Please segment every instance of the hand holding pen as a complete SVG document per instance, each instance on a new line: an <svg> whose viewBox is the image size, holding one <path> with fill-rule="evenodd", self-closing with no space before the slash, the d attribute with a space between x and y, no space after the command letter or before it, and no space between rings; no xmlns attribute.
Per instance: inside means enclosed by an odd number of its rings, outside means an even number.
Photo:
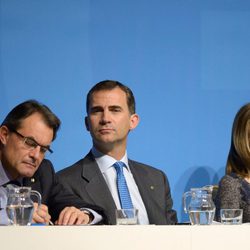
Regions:
<svg viewBox="0 0 250 250"><path fill-rule="evenodd" d="M34 209L32 223L36 223L45 224L47 225L52 223L53 224L50 220L51 218L51 217L48 211L48 207L46 205L42 204L39 206L38 207L38 203L34 203Z"/></svg>

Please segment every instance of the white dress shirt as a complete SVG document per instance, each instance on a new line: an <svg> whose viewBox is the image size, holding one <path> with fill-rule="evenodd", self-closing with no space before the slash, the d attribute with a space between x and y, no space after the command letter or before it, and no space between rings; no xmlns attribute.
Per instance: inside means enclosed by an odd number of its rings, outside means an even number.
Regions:
<svg viewBox="0 0 250 250"><path fill-rule="evenodd" d="M92 152L99 167L108 186L113 198L117 208L120 209L121 207L116 181L117 177L116 171L113 165L117 160L110 156L106 155L103 154L93 147ZM127 152L125 154L120 161L122 161L126 166L126 168L124 168L124 174L127 184L131 198L134 208L138 209L138 223L141 224L149 224L148 216L143 202L137 186L129 167L128 163Z"/></svg>

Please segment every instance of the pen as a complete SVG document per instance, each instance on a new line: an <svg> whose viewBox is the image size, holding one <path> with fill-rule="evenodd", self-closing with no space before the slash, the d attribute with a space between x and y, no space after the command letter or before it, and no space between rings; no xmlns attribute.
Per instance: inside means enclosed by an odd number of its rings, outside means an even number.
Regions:
<svg viewBox="0 0 250 250"><path fill-rule="evenodd" d="M46 226L46 223L31 223L31 226ZM51 221L49 221L48 225L53 225L55 224Z"/></svg>

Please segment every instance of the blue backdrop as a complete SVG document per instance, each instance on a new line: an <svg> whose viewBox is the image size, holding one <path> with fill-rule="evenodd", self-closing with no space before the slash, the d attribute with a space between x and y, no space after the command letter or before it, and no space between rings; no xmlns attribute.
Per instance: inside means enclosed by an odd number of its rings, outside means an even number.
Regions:
<svg viewBox="0 0 250 250"><path fill-rule="evenodd" d="M49 157L58 171L81 158L88 152L91 146L91 139L84 126L86 92L97 82L107 79L119 80L132 88L137 100L137 111L141 118L140 124L130 135L128 150L130 158L149 164L161 169L168 175L172 190L174 205L180 221L186 220L182 207L182 194L191 188L217 183L224 173L224 168L229 148L232 122L239 107L249 101L250 87L250 1L240 0L212 0L208 1L192 0L62 0L0 0L0 121L17 104L27 99L34 98L48 105L62 119L62 126L57 139L53 144L54 154Z"/></svg>

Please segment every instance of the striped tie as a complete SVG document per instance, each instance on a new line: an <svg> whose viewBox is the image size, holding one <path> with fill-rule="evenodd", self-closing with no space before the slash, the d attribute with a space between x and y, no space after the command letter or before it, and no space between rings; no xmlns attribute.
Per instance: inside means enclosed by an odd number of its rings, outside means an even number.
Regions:
<svg viewBox="0 0 250 250"><path fill-rule="evenodd" d="M129 209L133 208L132 200L131 199L127 185L125 177L123 173L123 169L124 165L126 167L124 163L120 161L117 161L113 166L115 167L117 174L117 189L118 189L121 206L122 209Z"/></svg>

